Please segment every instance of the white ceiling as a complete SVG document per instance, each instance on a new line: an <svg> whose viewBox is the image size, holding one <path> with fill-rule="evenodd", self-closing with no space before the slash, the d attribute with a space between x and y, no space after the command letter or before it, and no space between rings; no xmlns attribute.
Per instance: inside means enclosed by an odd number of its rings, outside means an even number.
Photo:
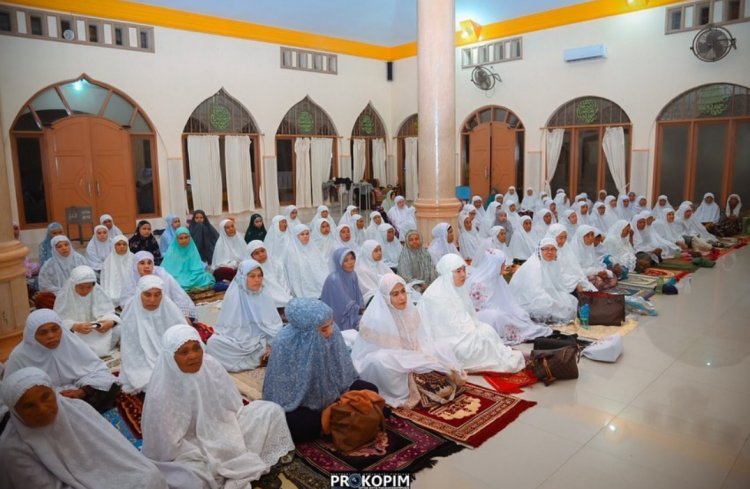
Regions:
<svg viewBox="0 0 750 489"><path fill-rule="evenodd" d="M416 0L138 0L139 3L165 7L197 13L318 34L386 46L400 45L416 40ZM469 18L483 25L574 4L587 3L580 0L456 0L456 23Z"/></svg>

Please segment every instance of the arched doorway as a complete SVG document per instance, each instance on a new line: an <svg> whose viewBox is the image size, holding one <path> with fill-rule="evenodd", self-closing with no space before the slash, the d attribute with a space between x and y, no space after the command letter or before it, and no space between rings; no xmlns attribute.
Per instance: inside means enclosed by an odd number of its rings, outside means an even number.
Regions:
<svg viewBox="0 0 750 489"><path fill-rule="evenodd" d="M213 215L225 212L237 213L260 207L259 188L260 184L258 130L252 115L245 107L222 88L199 104L192 113L183 130L183 147L188 205L190 210L201 209ZM191 151L194 157L191 162Z"/></svg>
<svg viewBox="0 0 750 489"><path fill-rule="evenodd" d="M714 193L721 207L730 193L738 193L745 203L750 201L750 88L727 83L701 85L676 97L665 106L657 118L656 150L653 195L666 194L674 204L687 199L698 203L706 192Z"/></svg>
<svg viewBox="0 0 750 489"><path fill-rule="evenodd" d="M567 102L555 111L548 121L546 129L563 129L564 133L559 157L554 175L547 175L546 179L550 184L553 194L557 188L564 188L571 197L585 191L589 196L596 196L599 189L605 189L608 194L617 195L618 190L606 159L602 145L607 128L622 127L624 135L625 179L628 179L630 164L631 129L630 119L621 107L613 101L599 97L585 96Z"/></svg>
<svg viewBox="0 0 750 489"><path fill-rule="evenodd" d="M388 179L386 167L387 155L385 142L386 134L383 120L369 102L356 120L352 129L350 146L352 158L352 179L356 182L363 180L371 181L378 180L378 185L385 187Z"/></svg>
<svg viewBox="0 0 750 489"><path fill-rule="evenodd" d="M40 228L53 221L65 222L65 209L69 207L92 207L93 219L104 213L111 214L120 228L127 233L133 232L137 218L159 215L158 181L154 127L143 110L128 96L115 88L90 78L85 74L76 79L64 81L40 90L24 105L14 121L10 131L20 223L23 229Z"/></svg>
<svg viewBox="0 0 750 489"><path fill-rule="evenodd" d="M415 200L418 194L418 114L415 113L406 118L401 125L397 134L397 165L398 185L407 200Z"/></svg>
<svg viewBox="0 0 750 489"><path fill-rule="evenodd" d="M286 113L279 126L276 135L277 175L279 198L279 203L283 205L294 204L300 207L309 207L322 204L322 184L335 174L331 163L337 159L337 150L335 140L338 134L334 125L327 113L307 96Z"/></svg>
<svg viewBox="0 0 750 489"><path fill-rule="evenodd" d="M523 165L524 127L518 116L509 109L499 106L486 106L475 111L465 119L461 132L463 171L464 169L463 181L469 185L472 193L484 196L489 195L491 186L500 192L523 181Z"/></svg>

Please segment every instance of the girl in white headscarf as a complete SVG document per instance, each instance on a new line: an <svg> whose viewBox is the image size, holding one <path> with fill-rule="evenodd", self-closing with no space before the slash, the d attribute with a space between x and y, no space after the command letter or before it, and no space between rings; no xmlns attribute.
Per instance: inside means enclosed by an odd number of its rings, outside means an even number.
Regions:
<svg viewBox="0 0 750 489"><path fill-rule="evenodd" d="M379 236L379 226L383 224L383 220L380 212L376 211L372 211L370 214L370 223L364 232L365 236L365 239L378 240Z"/></svg>
<svg viewBox="0 0 750 489"><path fill-rule="evenodd" d="M49 376L56 391L66 397L84 400L100 412L104 412L114 406L115 398L120 388L116 377L112 375L105 365L78 336L73 334L63 325L63 321L57 313L48 309L37 309L28 316L23 334L23 340L11 353L4 370L5 377L24 367L35 367L41 369Z"/></svg>
<svg viewBox="0 0 750 489"><path fill-rule="evenodd" d="M511 199L509 202L507 199L503 205L503 210L507 214L507 219L510 223L514 231L520 229L520 216L517 211L518 211L518 202ZM498 218L501 216L497 216L496 223L504 226L504 223ZM509 239L512 243L512 236L513 232L509 232L510 236Z"/></svg>
<svg viewBox="0 0 750 489"><path fill-rule="evenodd" d="M545 236L550 225L554 223L554 217L552 213L549 209L542 209L533 215L533 221L532 234L535 244Z"/></svg>
<svg viewBox="0 0 750 489"><path fill-rule="evenodd" d="M286 254L290 249L292 244L292 238L287 218L281 215L277 215L272 220L272 222L264 241L266 247L270 256L275 260L284 263Z"/></svg>
<svg viewBox="0 0 750 489"><path fill-rule="evenodd" d="M563 189L558 189L555 196L553 200L556 204L558 213L562 213L570 207L570 202L568 197Z"/></svg>
<svg viewBox="0 0 750 489"><path fill-rule="evenodd" d="M481 240L478 230L474 223L475 218L471 215L476 215L476 211L472 211L472 213L462 212L459 216L459 243L461 255L466 260L471 261L477 252L477 248Z"/></svg>
<svg viewBox="0 0 750 489"><path fill-rule="evenodd" d="M510 291L522 308L528 312L530 317L535 321L549 324L570 322L575 318L577 309L577 300L571 293L573 289L568 288L557 260L557 245L554 238L542 238L536 251L514 274L509 285Z"/></svg>
<svg viewBox="0 0 750 489"><path fill-rule="evenodd" d="M339 246L334 231L337 226L331 227L328 220L320 218L312 222L311 238L312 242L320 252L326 261L330 261L331 253Z"/></svg>
<svg viewBox="0 0 750 489"><path fill-rule="evenodd" d="M94 236L89 242L86 249L86 258L87 256L89 266L97 272L101 272L104 260L110 255L112 239L108 233L108 229L103 225L99 225L94 228Z"/></svg>
<svg viewBox="0 0 750 489"><path fill-rule="evenodd" d="M524 216L520 218L521 228L515 234L513 239L510 244L510 255L515 260L525 261L532 254L536 247L537 242L534 237L532 229L532 218L528 216Z"/></svg>
<svg viewBox="0 0 750 489"><path fill-rule="evenodd" d="M592 214L590 217L589 222L590 225L595 228L602 231L608 229L608 221L606 212L608 208L604 202L596 202L594 206Z"/></svg>
<svg viewBox="0 0 750 489"><path fill-rule="evenodd" d="M70 276L71 271L76 267L84 265L88 266L88 261L82 256L73 250L70 240L65 236L55 236L51 241L52 257L42 265L39 273L38 280L39 290L45 292L49 292L55 295L59 294L65 283Z"/></svg>
<svg viewBox="0 0 750 489"><path fill-rule="evenodd" d="M37 367L26 367L6 376L0 390L3 402L12 410L9 422L0 440L0 457L4 462L0 477L0 487L9 488L167 489L167 482L157 466L145 457L104 418L85 402L56 394L49 376ZM182 479L172 487L196 489L200 487L186 472L180 472Z"/></svg>
<svg viewBox="0 0 750 489"><path fill-rule="evenodd" d="M649 211L650 209L648 206L648 202L645 196L641 195L639 195L636 199L634 209L634 214L637 214L644 211Z"/></svg>
<svg viewBox="0 0 750 489"><path fill-rule="evenodd" d="M208 354L204 354L200 336L191 326L177 325L169 328L160 340L162 344L145 399L141 424L143 432L143 453L151 459L161 462L178 462L185 465L204 482L204 487L245 488L264 474L294 447L282 408L274 403L263 401L254 401L245 406L231 378L219 362Z"/></svg>
<svg viewBox="0 0 750 489"><path fill-rule="evenodd" d="M333 218L330 214L329 208L325 205L320 205L317 209L315 214L310 222L310 227L313 228L315 227L313 225L317 219L324 219L328 222L331 229L334 229L336 226L335 220Z"/></svg>
<svg viewBox="0 0 750 489"><path fill-rule="evenodd" d="M635 250L633 248L630 238L632 230L628 221L621 218L613 224L608 231L603 245L604 250L609 257L609 260L612 264L612 269L616 276L621 277L621 268L623 267L629 270L634 270L636 262Z"/></svg>
<svg viewBox="0 0 750 489"><path fill-rule="evenodd" d="M110 298L115 306L120 306L129 283L132 279L132 271L134 267L134 254L130 251L127 238L123 235L119 235L114 238L112 242L112 251L103 263L101 275L101 285L105 292Z"/></svg>
<svg viewBox="0 0 750 489"><path fill-rule="evenodd" d="M450 253L441 258L437 265L437 270L440 276L428 288L423 295L418 308L428 338L432 341L444 341L450 344L463 369L469 372L491 371L498 372L516 372L525 368L525 361L522 353L505 346L495 330L489 325L481 321L477 317L466 286L466 264L460 256Z"/></svg>
<svg viewBox="0 0 750 489"><path fill-rule="evenodd" d="M653 230L662 238L675 245L682 250L687 250L688 248L682 235L680 226L676 221L676 211L670 207L662 211L661 216L653 224Z"/></svg>
<svg viewBox="0 0 750 489"><path fill-rule="evenodd" d="M473 258L472 265L476 267L480 266L485 257L485 250L492 249L502 251L506 259L506 265L512 265L512 260L507 242L507 234L503 226L497 226L491 227L491 237L483 240L477 248L477 253Z"/></svg>
<svg viewBox="0 0 750 489"><path fill-rule="evenodd" d="M418 404L420 396L415 384L409 377L413 373L442 372L460 381L464 375L460 364L449 344L430 340L422 326L420 315L409 299L405 281L397 275L389 272L379 280L372 301L365 312L360 324L359 334L352 348L352 360L361 377L377 386L380 394L390 406L412 408Z"/></svg>
<svg viewBox="0 0 750 489"><path fill-rule="evenodd" d="M324 258L320 252L311 241L309 228L304 225L298 225L291 230L294 236L293 241L285 260L285 267L291 292L296 297L319 298L324 284L329 273L330 265Z"/></svg>
<svg viewBox="0 0 750 489"><path fill-rule="evenodd" d="M605 290L616 286L618 282L612 271L608 270L602 260L598 257L594 243L597 230L593 226L585 225L581 225L578 229L570 245L578 263L584 274L597 290Z"/></svg>
<svg viewBox="0 0 750 489"><path fill-rule="evenodd" d="M186 322L180 310L164 292L164 282L157 275L146 275L139 280L136 289L136 296L122 314L121 355L121 365L120 378L124 392L133 393L146 390L153 369L161 349L161 338L164 332L173 325Z"/></svg>
<svg viewBox="0 0 750 489"><path fill-rule="evenodd" d="M522 201L520 205L521 210L536 212L541 206L541 201L534 191L533 187L528 187Z"/></svg>
<svg viewBox="0 0 750 489"><path fill-rule="evenodd" d="M224 297L221 311L214 327L215 333L208 339L206 351L218 360L227 371L236 372L254 369L270 356L272 341L284 325L272 298L265 292L263 270L260 264L251 258L242 262Z"/></svg>
<svg viewBox="0 0 750 489"><path fill-rule="evenodd" d="M516 190L515 186L509 186L507 191L504 195L503 204L507 206L510 202L514 202L518 205L519 197Z"/></svg>
<svg viewBox="0 0 750 489"><path fill-rule="evenodd" d="M365 240L365 222L363 217L358 214L354 214L351 219L350 225L352 233L352 237L354 246L358 249L362 244Z"/></svg>
<svg viewBox="0 0 750 489"><path fill-rule="evenodd" d="M455 241L455 234L452 227L447 223L437 223L432 230L432 240L428 248L428 251L432 257L433 263L437 264L440 259L445 255L450 253L459 254L458 250L454 243Z"/></svg>
<svg viewBox="0 0 750 489"><path fill-rule="evenodd" d="M718 223L721 216L721 211L719 206L715 201L715 197L712 192L705 193L701 203L695 211L694 217L699 223L704 224L709 223L714 224Z"/></svg>
<svg viewBox="0 0 750 489"><path fill-rule="evenodd" d="M619 218L620 219L628 221L633 217L634 213L631 207L631 203L628 195L622 194L617 197L617 203L616 212Z"/></svg>
<svg viewBox="0 0 750 489"><path fill-rule="evenodd" d="M479 320L491 325L496 331L506 345L515 345L542 336L547 336L553 332L549 327L533 322L526 311L520 307L510 291L507 283L503 277L507 259L502 251L494 249L484 250L485 255L480 264L467 280L467 285L474 309Z"/></svg>
<svg viewBox="0 0 750 489"><path fill-rule="evenodd" d="M659 195L655 203L651 212L654 217L658 220L662 219L664 215L668 209L673 209L668 200L668 197L665 195Z"/></svg>
<svg viewBox="0 0 750 489"><path fill-rule="evenodd" d="M250 258L258 262L263 270L263 279L264 293L270 297L277 308L284 308L291 298L291 294L285 270L283 264L271 259L263 242L258 240L254 240L247 244L247 250Z"/></svg>
<svg viewBox="0 0 750 489"><path fill-rule="evenodd" d="M342 214L340 219L338 225L347 224L351 224L353 223L352 219L357 212L358 208L356 205L349 205Z"/></svg>
<svg viewBox="0 0 750 489"><path fill-rule="evenodd" d="M590 211L592 210L591 204L583 200L578 202L575 207L578 219L578 225L589 224Z"/></svg>
<svg viewBox="0 0 750 489"><path fill-rule="evenodd" d="M384 275L392 273L391 269L383 262L382 246L376 240L366 240L362 246L360 253L356 258L355 269L365 305L372 298L376 291L380 280Z"/></svg>
<svg viewBox="0 0 750 489"><path fill-rule="evenodd" d="M73 332L99 356L106 356L117 343L120 333L117 327L120 321L114 310L114 305L101 286L96 283L96 276L92 268L84 265L74 268L68 280L55 301L54 311L63 319L63 326Z"/></svg>
<svg viewBox="0 0 750 489"><path fill-rule="evenodd" d="M107 227L109 236L125 235L120 229L120 228L114 224L112 216L108 214L104 214L100 216L100 224Z"/></svg>
<svg viewBox="0 0 750 489"><path fill-rule="evenodd" d="M347 223L339 224L340 225L336 228L336 232L335 239L336 241L334 249L344 248L342 247L350 248L358 252L359 247L355 241L354 236L353 228L354 224ZM330 262L328 266L332 266Z"/></svg>
<svg viewBox="0 0 750 489"><path fill-rule="evenodd" d="M484 219L486 211L483 206L483 200L481 196L477 195L472 197L471 204L476 210L478 219L480 223Z"/></svg>
<svg viewBox="0 0 750 489"><path fill-rule="evenodd" d="M696 237L708 243L714 242L716 238L713 234L709 233L703 224L697 220L693 214L692 208L689 202L680 205L677 211L677 222L681 229L682 235L685 236ZM696 246L691 247L696 248Z"/></svg>
<svg viewBox="0 0 750 489"><path fill-rule="evenodd" d="M415 214L415 208L406 206L406 199L402 196L397 196L395 200L395 204L388 212L388 218L390 223L398 232L399 240L403 242L408 231L417 229Z"/></svg>
<svg viewBox="0 0 750 489"><path fill-rule="evenodd" d="M650 256L651 260L658 263L662 260L662 255L667 256L667 250L662 248L662 244L650 232L647 220L650 215L649 211L642 211L631 219L631 227L633 230L633 247L638 257L638 253L644 253Z"/></svg>
<svg viewBox="0 0 750 489"><path fill-rule="evenodd" d="M491 202L486 210L480 226L480 233L485 237L490 237L490 229L497 224L496 222L498 209L502 209L502 204L495 202Z"/></svg>
<svg viewBox="0 0 750 489"><path fill-rule="evenodd" d="M572 208L567 210L563 214L563 218L561 223L566 229L569 235L574 235L576 231L579 224L579 217L578 211Z"/></svg>
<svg viewBox="0 0 750 489"><path fill-rule="evenodd" d="M240 262L245 258L246 248L246 244L242 235L237 232L234 220L230 219L223 219L219 225L219 238L215 244L214 251L211 263L211 267L217 280L231 280L236 272Z"/></svg>
<svg viewBox="0 0 750 489"><path fill-rule="evenodd" d="M596 291L597 289L593 286L584 273L574 253L568 237L570 235L561 224L553 224L549 230L547 236L555 239L557 247L557 261L561 275L566 289L582 291Z"/></svg>
<svg viewBox="0 0 750 489"><path fill-rule="evenodd" d="M284 217L286 218L289 229L293 229L294 225L301 224L301 222L298 217L298 208L294 205L289 205L284 208L283 213Z"/></svg>
<svg viewBox="0 0 750 489"><path fill-rule="evenodd" d="M391 268L396 268L403 248L403 246L396 236L395 229L390 224L384 223L378 229L378 240L381 245L383 253L383 260L384 264Z"/></svg>

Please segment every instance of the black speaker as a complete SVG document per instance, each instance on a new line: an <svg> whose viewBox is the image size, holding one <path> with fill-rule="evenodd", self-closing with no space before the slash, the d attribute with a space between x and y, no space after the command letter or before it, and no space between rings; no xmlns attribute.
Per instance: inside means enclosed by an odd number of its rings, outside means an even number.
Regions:
<svg viewBox="0 0 750 489"><path fill-rule="evenodd" d="M391 61L389 61L386 63L387 67L387 81L393 81L393 62Z"/></svg>

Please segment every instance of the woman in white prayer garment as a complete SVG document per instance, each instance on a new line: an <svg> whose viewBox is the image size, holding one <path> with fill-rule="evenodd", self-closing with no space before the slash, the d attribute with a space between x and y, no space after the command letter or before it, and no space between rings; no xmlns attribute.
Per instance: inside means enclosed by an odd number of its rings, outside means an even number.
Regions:
<svg viewBox="0 0 750 489"><path fill-rule="evenodd" d="M466 263L459 255L450 253L441 258L436 267L440 275L424 293L418 307L423 326L430 341L445 341L451 344L454 352L464 370L471 372L489 371L500 372L517 372L525 368L525 361L522 353L505 346L495 330L489 325L481 321L477 317L466 286Z"/></svg>
<svg viewBox="0 0 750 489"><path fill-rule="evenodd" d="M370 214L370 223L364 231L365 235L365 240L370 239L375 240L379 240L379 226L383 224L382 215L377 211L372 211Z"/></svg>
<svg viewBox="0 0 750 489"><path fill-rule="evenodd" d="M550 225L554 223L554 214L548 209L542 209L534 214L533 219L532 234L535 244L545 236Z"/></svg>
<svg viewBox="0 0 750 489"><path fill-rule="evenodd" d="M570 293L574 290L566 285L557 258L557 245L554 238L543 238L536 251L515 273L509 284L510 291L522 308L527 311L533 321L549 324L570 322L575 318L577 310L577 299Z"/></svg>
<svg viewBox="0 0 750 489"><path fill-rule="evenodd" d="M89 242L86 249L86 254L89 264L96 272L100 272L102 269L103 263L110 253L112 245L112 238L108 233L107 227L103 225L97 225L94 229L94 236Z"/></svg>
<svg viewBox="0 0 750 489"><path fill-rule="evenodd" d="M286 254L291 248L293 242L292 237L291 228L286 217L282 215L278 215L273 218L266 236L263 240L270 256L274 259L284 263Z"/></svg>
<svg viewBox="0 0 750 489"><path fill-rule="evenodd" d="M325 219L330 225L331 229L335 229L336 225L335 221L331 215L329 208L325 205L321 205L317 207L316 213L313 217L310 222L310 227L313 228L312 224L318 219Z"/></svg>
<svg viewBox="0 0 750 489"><path fill-rule="evenodd" d="M520 218L521 228L516 232L510 245L510 252L512 259L516 260L525 261L533 253L537 243L532 230L532 218L528 216L524 216Z"/></svg>
<svg viewBox="0 0 750 489"><path fill-rule="evenodd" d="M294 448L283 410L279 405L265 401L254 401L244 406L240 395L231 378L221 364L209 354L204 354L202 343L196 330L188 325L181 324L170 327L163 335L162 344L145 399L141 424L143 433L143 454L153 460L161 462L177 462L185 465L204 482L204 488L240 489L247 488Z"/></svg>
<svg viewBox="0 0 750 489"><path fill-rule="evenodd" d="M246 252L245 248L246 244L242 235L237 232L234 219L225 219L220 222L219 229L219 238L215 244L213 256L211 263L211 269L216 272L221 268L230 269L234 273L237 269L240 262L244 259ZM214 276L219 280L224 279L231 280L232 272L219 275L215 273Z"/></svg>
<svg viewBox="0 0 750 489"><path fill-rule="evenodd" d="M352 360L361 378L376 385L380 394L390 406L412 408L419 403L419 393L410 376L413 372L419 374L434 371L446 374L460 381L465 374L449 343L429 340L423 327L419 313L409 299L405 281L397 275L389 272L380 279L373 298L360 321L359 334L352 348Z"/></svg>
<svg viewBox="0 0 750 489"><path fill-rule="evenodd" d="M119 235L114 238L112 242L112 251L106 259L103 264L101 276L101 286L110 298L115 306L120 306L122 301L125 299L124 295L132 278L132 272L134 268L134 263L135 255L129 250L128 240L125 236Z"/></svg>
<svg viewBox="0 0 750 489"><path fill-rule="evenodd" d="M597 291L596 287L591 283L578 262L572 247L572 240L568 239L570 235L560 223L550 226L547 237L555 239L557 246L556 260L559 265L562 278L565 283L565 288L569 290L588 291Z"/></svg>
<svg viewBox="0 0 750 489"><path fill-rule="evenodd" d="M510 292L509 287L503 276L505 269L506 256L502 251L494 249L484 250L485 256L481 263L469 277L467 283L471 300L478 319L492 326L506 345L515 345L542 336L549 336L553 331L545 325L535 323L524 309L520 307L514 297Z"/></svg>
<svg viewBox="0 0 750 489"><path fill-rule="evenodd" d="M263 280L264 292L271 297L276 307L281 308L285 307L291 298L291 294L283 264L271 258L263 242L258 240L254 240L247 244L247 250L250 258L258 262L263 270Z"/></svg>
<svg viewBox="0 0 750 489"><path fill-rule="evenodd" d="M507 234L503 226L498 225L491 228L491 237L483 240L479 245L477 249L477 254L473 257L472 266L477 267L479 266L485 257L485 251L489 249L493 249L502 251L506 258L506 265L511 266L513 261L510 255L509 247L507 244Z"/></svg>
<svg viewBox="0 0 750 489"><path fill-rule="evenodd" d="M355 269L363 299L366 305L375 294L380 280L384 275L392 273L391 269L383 262L382 246L376 240L366 240L363 244L355 263Z"/></svg>
<svg viewBox="0 0 750 489"><path fill-rule="evenodd" d="M398 196L394 200L395 204L388 212L388 218L390 223L398 232L399 240L403 242L408 231L417 229L415 214L415 208L406 206L406 199L402 196Z"/></svg>
<svg viewBox="0 0 750 489"><path fill-rule="evenodd" d="M51 258L42 265L39 272L38 279L39 290L43 292L48 292L55 295L59 294L65 283L70 276L71 271L76 267L83 265L88 266L88 261L82 256L73 250L71 242L66 236L60 235L51 239Z"/></svg>
<svg viewBox="0 0 750 489"><path fill-rule="evenodd" d="M272 298L265 292L263 270L257 261L250 259L242 262L224 297L221 310L214 326L215 332L207 342L206 351L217 360L228 372L238 372L257 368L270 354L273 340L284 325Z"/></svg>
<svg viewBox="0 0 750 489"><path fill-rule="evenodd" d="M330 271L330 266L318 249L311 241L309 228L305 225L299 224L292 229L293 237L293 243L286 255L285 266L288 281L292 294L297 297L319 298L325 281Z"/></svg>
<svg viewBox="0 0 750 489"><path fill-rule="evenodd" d="M715 201L714 193L706 192L700 204L695 211L694 217L700 224L717 224L721 217L721 210L719 206Z"/></svg>
<svg viewBox="0 0 750 489"><path fill-rule="evenodd" d="M311 223L311 240L323 256L325 260L330 260L331 254L339 246L335 235L334 234L337 226L331 227L329 221L325 219L319 218Z"/></svg>
<svg viewBox="0 0 750 489"><path fill-rule="evenodd" d="M397 237L396 232L394 227L387 223L383 223L379 228L379 235L378 240L381 245L383 253L383 260L386 265L393 269L397 267L403 248L403 246Z"/></svg>
<svg viewBox="0 0 750 489"><path fill-rule="evenodd" d="M477 248L482 240L475 222L476 220L476 211L472 210L471 212L462 211L459 215L459 243L461 255L467 260L471 261L477 252Z"/></svg>
<svg viewBox="0 0 750 489"><path fill-rule="evenodd" d="M595 244L594 244L597 231L595 227L587 225L581 225L570 243L565 245L565 247L570 246L576 258L578 264L589 281L598 290L605 290L616 286L618 282L612 271L608 270L602 260L597 256Z"/></svg>
<svg viewBox="0 0 750 489"><path fill-rule="evenodd" d="M459 254L458 250L455 244L455 234L452 226L443 222L435 225L432 230L432 240L428 248L428 251L432 259L435 266L443 256L450 253Z"/></svg>

